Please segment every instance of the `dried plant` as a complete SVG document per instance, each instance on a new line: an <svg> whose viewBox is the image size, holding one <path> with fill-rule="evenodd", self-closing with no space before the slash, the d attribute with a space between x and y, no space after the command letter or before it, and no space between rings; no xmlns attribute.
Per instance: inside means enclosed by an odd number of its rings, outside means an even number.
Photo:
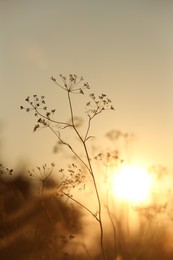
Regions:
<svg viewBox="0 0 173 260"><path fill-rule="evenodd" d="M9 169L8 167L5 167L1 162L0 167L0 176L3 176L7 174L10 175L14 174L13 173L13 169Z"/></svg>
<svg viewBox="0 0 173 260"><path fill-rule="evenodd" d="M113 232L113 250L111 257L116 259L121 256L125 259L143 259L146 255L145 259L149 259L146 253L146 248L152 240L156 229L154 221L155 215L159 215L167 209L167 204L162 204L154 203L147 207L139 206L133 209L144 222L141 222L141 231L139 241L132 241L128 232L123 226L123 220L116 216L116 209L113 213L110 204L112 198L111 189L111 181L108 170L112 167L116 167L124 162L120 156L119 150L100 152L94 155L90 150L91 128L93 120L99 115L106 110L114 110L110 99L104 94L97 96L93 93L88 93L89 102L87 100L84 110L85 114L84 118L79 117L74 108L73 95L84 96L90 89L88 82L84 82L83 77L79 77L75 74L71 74L66 77L60 74L59 80L54 77L50 77L56 87L65 92L67 99L70 119L66 120L58 120L57 111L55 107L49 109L46 103L46 99L44 95L40 96L34 95L25 99L27 105L19 107L26 112L32 112L36 118L36 123L34 127L34 132L47 127L57 138L57 143L53 151L62 151L60 147L65 147L71 154L73 159L73 163L66 163L59 167L57 171L59 178L56 188L56 196L60 199L70 200L80 206L94 218L98 224L100 231L100 246L103 260L110 259L109 253L105 249L106 247L104 238L103 221L103 210L106 211L111 223ZM53 162L50 166L47 165L39 166L32 170L28 171L30 177L38 180L41 184L41 195L43 195L45 186L49 179L55 166ZM94 212L89 206L82 202L74 196L76 190L81 191L86 189L86 185L88 178L93 186L97 203L97 207ZM112 143L120 139L125 143L125 149L128 149L129 144L133 141L135 135L117 130L112 130L105 135ZM102 180L106 187L104 200L99 191L99 184L95 169L95 163L102 165L105 171L102 176ZM154 166L150 168L151 174L155 174L158 182L166 172L165 168L158 166ZM73 135L72 140L78 140L82 148L82 152L78 150L78 145L73 144L67 137L67 130ZM63 235L61 238L62 245L66 244L67 238L70 240L74 238ZM82 129L80 127L84 121L86 123ZM6 169L9 174L13 172ZM3 173L5 168L0 165L3 170ZM51 248L54 248L52 241ZM45 210L45 205L42 204ZM151 231L151 224L153 229Z"/></svg>
<svg viewBox="0 0 173 260"><path fill-rule="evenodd" d="M65 91L67 96L70 114L70 121L63 121L55 119L56 113L56 108L49 109L46 104L45 96L38 97L36 94L31 97L27 97L25 100L29 106L20 106L21 109L27 112L33 112L36 118L37 118L37 122L34 127L34 132L41 128L49 128L58 139L58 144L66 146L70 150L72 154L79 162L84 169L79 168L73 163L67 171L70 173L70 177L65 178L61 185L59 190L61 195L65 195L81 206L91 214L92 214L98 223L100 228L100 243L102 254L103 259L106 259L104 248L103 235L102 209L101 198L98 190L98 186L93 168L90 154L87 145L88 140L91 138L90 131L92 122L95 117L101 113L106 110L115 110L111 103L111 100L104 94L97 96L93 93L89 94L90 101L86 102L85 112L86 116L87 124L86 128L83 133L80 133L78 128L81 122L79 118L75 113L73 107L72 96L73 94L84 95L86 91L91 89L87 81L85 83L83 77L78 78L78 76L74 74L71 74L67 77L61 74L59 75L60 83L56 78L52 76L51 79L55 85L62 90ZM82 183L86 173L91 177L97 200L98 206L97 213L92 212L89 208L82 203L77 200L71 195L69 191L77 186ZM62 131L66 129L72 129L75 134L79 140L83 148L83 156L78 152L74 146L67 142L62 133ZM60 169L60 172L65 172L65 169ZM85 186L83 183L83 189Z"/></svg>

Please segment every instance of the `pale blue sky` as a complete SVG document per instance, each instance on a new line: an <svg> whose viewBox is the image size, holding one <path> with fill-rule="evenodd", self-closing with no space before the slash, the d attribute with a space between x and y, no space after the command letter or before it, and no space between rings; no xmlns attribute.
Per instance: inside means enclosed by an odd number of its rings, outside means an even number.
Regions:
<svg viewBox="0 0 173 260"><path fill-rule="evenodd" d="M0 70L1 76L1 91L0 114L2 146L1 151L3 160L12 168L21 160L33 163L56 161L56 156L52 154L52 147L56 141L47 131L33 134L32 130L35 123L33 116L20 111L19 106L25 104L24 99L28 96L36 93L46 95L51 102L61 105L63 98L55 97L56 92L49 78L53 75L74 73L80 76L83 75L90 84L94 92L103 92L110 96L116 109L114 113L105 114L95 127L100 135L113 128L132 132L137 135L133 147L134 157L147 163L158 163L173 167L172 161L173 147L173 57L173 1L159 1L149 0L133 1L73 0L53 0L31 0L17 1L8 0L0 2L0 24L1 32L0 36L1 42L0 50L1 54Z"/></svg>

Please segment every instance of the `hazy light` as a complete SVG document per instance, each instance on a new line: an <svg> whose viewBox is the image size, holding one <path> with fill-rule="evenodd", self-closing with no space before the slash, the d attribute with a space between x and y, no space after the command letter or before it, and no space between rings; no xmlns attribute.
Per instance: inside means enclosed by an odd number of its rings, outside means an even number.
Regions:
<svg viewBox="0 0 173 260"><path fill-rule="evenodd" d="M149 197L150 192L152 184L152 180L151 177L147 171L141 167L125 165L120 171L113 179L113 192L118 199L126 200L133 203L138 203L146 201Z"/></svg>

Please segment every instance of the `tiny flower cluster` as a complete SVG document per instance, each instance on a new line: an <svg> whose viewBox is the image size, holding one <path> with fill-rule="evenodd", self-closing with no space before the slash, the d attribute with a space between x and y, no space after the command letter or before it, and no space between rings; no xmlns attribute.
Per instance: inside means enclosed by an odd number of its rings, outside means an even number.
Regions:
<svg viewBox="0 0 173 260"><path fill-rule="evenodd" d="M41 181L45 181L49 178L52 173L53 169L55 166L54 162L53 164L52 162L50 166L49 166L46 164L45 164L41 166L36 167L36 169L28 170L29 177L34 178L32 179L37 179Z"/></svg>
<svg viewBox="0 0 173 260"><path fill-rule="evenodd" d="M119 130L114 129L106 133L106 137L111 140L116 140L123 136L124 134Z"/></svg>
<svg viewBox="0 0 173 260"><path fill-rule="evenodd" d="M25 112L30 112L31 110L35 110L35 116L38 116L38 112L36 111L43 110L47 110L45 99L44 95L43 97L42 95L40 98L35 94L34 96L33 94L33 99L31 102L31 98L29 96L24 100L31 106L29 107L20 106L20 109L23 109L27 111Z"/></svg>
<svg viewBox="0 0 173 260"><path fill-rule="evenodd" d="M134 134L133 133L123 132L119 130L114 129L112 130L107 133L106 132L106 136L109 140L113 141L114 140L119 140L117 139L122 138L127 142L133 141L134 138Z"/></svg>
<svg viewBox="0 0 173 260"><path fill-rule="evenodd" d="M29 105L29 107L20 106L20 109L24 110L27 112L34 111L35 115L35 117L39 117L38 121L37 119L37 123L34 127L34 131L36 131L42 124L42 127L50 126L49 125L50 122L57 123L58 123L57 121L53 120L53 116L56 110L54 109L48 111L48 109L46 105L45 97L44 96L38 97L37 95L33 95L32 101L29 95L25 100ZM43 114L42 111L45 111Z"/></svg>
<svg viewBox="0 0 173 260"><path fill-rule="evenodd" d="M61 74L58 76L61 78L62 84L59 83L56 78L52 76L51 79L55 84L66 91L76 94L84 94L84 90L86 89L90 89L89 84L88 82L84 83L82 87L79 87L79 84L85 79L82 77L78 78L78 76L74 74L69 74L68 77Z"/></svg>
<svg viewBox="0 0 173 260"><path fill-rule="evenodd" d="M0 164L0 176L4 174L4 173L8 173L6 174L12 175L13 171L13 169L8 169L10 168L6 167L2 164Z"/></svg>
<svg viewBox="0 0 173 260"><path fill-rule="evenodd" d="M63 174L63 178L65 175L65 179L62 181L61 185L60 194L63 194L69 192L69 190L76 188L78 185L79 189L80 190L85 189L85 185L82 185L86 177L85 172L83 170L73 163L69 166L69 167L67 171L66 172L68 172L68 175L66 176L65 171L65 170L61 168L59 171L59 172Z"/></svg>
<svg viewBox="0 0 173 260"><path fill-rule="evenodd" d="M91 92L90 97L92 100L86 104L86 113L89 117L91 119L102 112L104 110L115 110L111 103L111 100L108 98L107 98L106 94L102 94L97 97L96 97L94 93L92 93Z"/></svg>
<svg viewBox="0 0 173 260"><path fill-rule="evenodd" d="M118 150L114 150L114 151L103 153L98 153L94 158L95 160L99 162L102 161L104 165L115 165L120 161L121 161L120 159Z"/></svg>

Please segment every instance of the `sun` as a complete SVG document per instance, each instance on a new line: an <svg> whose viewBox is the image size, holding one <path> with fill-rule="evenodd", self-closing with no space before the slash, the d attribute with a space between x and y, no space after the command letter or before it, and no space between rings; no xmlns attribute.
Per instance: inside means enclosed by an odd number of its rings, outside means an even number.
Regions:
<svg viewBox="0 0 173 260"><path fill-rule="evenodd" d="M114 175L113 182L113 194L119 199L128 201L132 203L139 203L147 201L149 198L152 186L152 181L151 177L147 171L141 167L138 166L124 165L120 171L116 174Z"/></svg>

